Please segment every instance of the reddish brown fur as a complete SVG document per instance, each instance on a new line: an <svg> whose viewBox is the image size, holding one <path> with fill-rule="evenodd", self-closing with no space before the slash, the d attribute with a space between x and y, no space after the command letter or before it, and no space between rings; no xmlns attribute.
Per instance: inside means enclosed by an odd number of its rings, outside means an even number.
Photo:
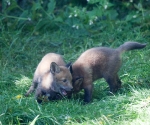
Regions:
<svg viewBox="0 0 150 125"><path fill-rule="evenodd" d="M37 101L39 96L40 98L43 94L46 95L51 96L55 96L57 92L62 94L61 92L62 88L64 90L70 91L73 87L72 86L72 78L71 74L69 70L65 65L66 65L62 57L58 54L52 53L48 53L43 57L41 61L38 65L34 74L33 82L31 86L25 95L27 96L35 90L36 87L36 97ZM40 103L40 100L39 101Z"/></svg>
<svg viewBox="0 0 150 125"><path fill-rule="evenodd" d="M92 97L93 86L93 82L98 79L100 78L104 78L109 85L110 89L111 92L115 92L119 88L121 87L121 82L117 73L118 73L119 70L121 65L121 60L120 56L122 52L134 49L140 49L145 47L146 45L147 44L142 44L135 42L127 42L125 43L116 49L113 49L105 47L98 47L92 48L88 50L81 54L81 56L73 63L72 67L73 73L72 72L73 82L74 92L77 92L81 90L82 89L84 89L84 101L86 102L90 102Z"/></svg>

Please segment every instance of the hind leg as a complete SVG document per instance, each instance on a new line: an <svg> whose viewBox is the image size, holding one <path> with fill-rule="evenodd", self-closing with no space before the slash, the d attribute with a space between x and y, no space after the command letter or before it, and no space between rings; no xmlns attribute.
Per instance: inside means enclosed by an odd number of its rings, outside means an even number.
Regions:
<svg viewBox="0 0 150 125"><path fill-rule="evenodd" d="M116 92L118 89L118 85L121 84L120 82L121 82L118 77L114 76L113 77L111 76L106 76L108 77L104 77L110 88L110 92ZM119 84L118 83L119 81Z"/></svg>
<svg viewBox="0 0 150 125"><path fill-rule="evenodd" d="M121 84L122 84L121 80L120 80L118 75L116 75L117 86L119 90L120 87L121 89Z"/></svg>
<svg viewBox="0 0 150 125"><path fill-rule="evenodd" d="M38 83L33 81L32 84L29 89L25 94L25 96L29 96L29 94L33 92L37 86L38 84Z"/></svg>

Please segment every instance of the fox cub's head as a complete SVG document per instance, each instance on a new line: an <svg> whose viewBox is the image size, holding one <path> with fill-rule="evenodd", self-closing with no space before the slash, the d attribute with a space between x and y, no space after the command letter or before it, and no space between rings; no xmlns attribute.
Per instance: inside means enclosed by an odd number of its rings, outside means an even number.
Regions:
<svg viewBox="0 0 150 125"><path fill-rule="evenodd" d="M73 89L72 82L72 78L70 65L66 67L64 66L59 66L54 62L52 62L50 66L50 71L52 74L54 79L52 80L54 80L51 87L52 90L59 93L63 95L65 95L68 93L65 91L71 91Z"/></svg>

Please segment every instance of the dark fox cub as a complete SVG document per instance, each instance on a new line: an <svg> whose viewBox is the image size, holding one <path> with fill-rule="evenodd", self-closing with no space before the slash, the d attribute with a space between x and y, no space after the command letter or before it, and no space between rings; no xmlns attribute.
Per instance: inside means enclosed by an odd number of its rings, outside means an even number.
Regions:
<svg viewBox="0 0 150 125"><path fill-rule="evenodd" d="M65 65L66 65L63 59L60 55L53 53L48 53L43 57L41 61L38 65L34 74L33 81L31 86L25 95L26 96L27 96L31 93L36 89L35 96L36 99L38 103L41 103L43 99L43 96L49 99L50 100L56 99L58 98L58 94L60 94L63 96L65 96L67 94L66 91L71 91L73 87L72 86L72 76L70 70L70 66L66 67Z"/></svg>
<svg viewBox="0 0 150 125"><path fill-rule="evenodd" d="M121 81L119 78L118 74L117 74L121 66L121 53L125 52L126 51L137 49L141 49L145 47L147 45L145 44L141 44L137 42L125 42L124 44L119 47L115 49L113 49L105 47L98 47L92 48L82 53L80 57L73 63L72 68L73 87L74 93L78 92L82 89L84 89L84 102L88 102L87 103L91 101L93 88L93 82L98 79L100 78L104 78L108 84L111 92L116 92L121 86Z"/></svg>

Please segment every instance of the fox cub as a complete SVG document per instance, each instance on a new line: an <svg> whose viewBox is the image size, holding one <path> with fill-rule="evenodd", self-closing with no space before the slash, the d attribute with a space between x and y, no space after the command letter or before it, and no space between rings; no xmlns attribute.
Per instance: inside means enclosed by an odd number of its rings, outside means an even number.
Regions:
<svg viewBox="0 0 150 125"><path fill-rule="evenodd" d="M43 96L50 100L56 99L57 98L57 94L60 94L64 96L67 94L66 91L71 91L73 87L72 84L72 76L70 70L70 66L66 67L66 64L61 56L61 55L53 53L48 53L43 57L41 61L38 65L34 74L33 81L31 86L25 95L26 96L27 96L31 93L36 89L35 96L36 99L38 103L41 103L43 100Z"/></svg>
<svg viewBox="0 0 150 125"><path fill-rule="evenodd" d="M78 92L82 89L84 89L84 101L88 103L89 102L91 101L93 88L93 82L98 79L100 78L104 78L108 84L111 92L114 92L118 90L121 86L121 81L119 78L118 74L117 74L121 66L121 53L125 52L126 51L137 49L141 49L145 47L147 45L145 44L141 44L137 42L125 42L124 44L119 47L115 49L113 49L105 47L98 47L92 48L82 53L80 57L73 63L72 68L73 88L74 93Z"/></svg>

